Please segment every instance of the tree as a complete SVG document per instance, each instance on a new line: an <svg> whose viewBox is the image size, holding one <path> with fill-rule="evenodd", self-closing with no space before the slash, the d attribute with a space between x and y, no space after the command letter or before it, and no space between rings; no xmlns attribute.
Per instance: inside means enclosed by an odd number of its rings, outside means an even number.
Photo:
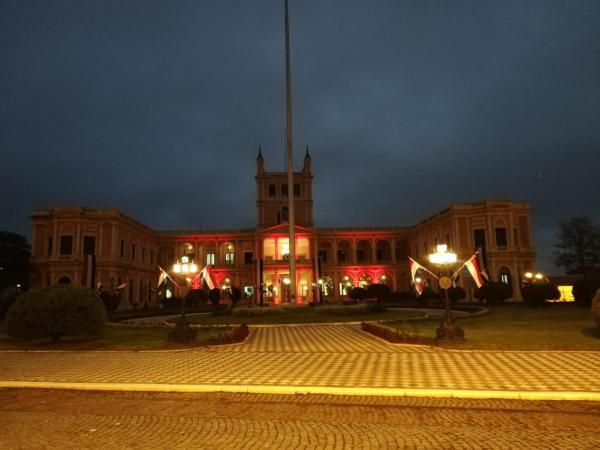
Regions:
<svg viewBox="0 0 600 450"><path fill-rule="evenodd" d="M448 296L452 303L456 303L457 301L462 300L466 298L466 294L465 290L461 287L460 286L456 286L454 287L450 287L448 290Z"/></svg>
<svg viewBox="0 0 600 450"><path fill-rule="evenodd" d="M190 289L187 293L185 298L186 306L195 307L202 303L206 302L209 298L205 290L199 289Z"/></svg>
<svg viewBox="0 0 600 450"><path fill-rule="evenodd" d="M592 222L590 218L583 216L574 218L569 221L560 222L559 227L559 232L554 252L556 265L560 267L564 267L567 272L582 274L585 279L590 274L600 270L600 226Z"/></svg>
<svg viewBox="0 0 600 450"><path fill-rule="evenodd" d="M9 286L15 286L18 284L25 288L27 287L29 275L29 261L30 249L25 236L7 231L0 231L0 289Z"/></svg>
<svg viewBox="0 0 600 450"><path fill-rule="evenodd" d="M235 307L241 297L241 291L238 287L232 286L231 288L231 292L230 296L232 305L232 307Z"/></svg>
<svg viewBox="0 0 600 450"><path fill-rule="evenodd" d="M368 286L366 291L367 293L367 298L375 298L379 301L390 298L391 294L391 289L387 285L380 283L376 284L372 284Z"/></svg>
<svg viewBox="0 0 600 450"><path fill-rule="evenodd" d="M367 292L364 288L358 287L353 287L348 293L348 297L354 300L359 301L363 300L367 298Z"/></svg>

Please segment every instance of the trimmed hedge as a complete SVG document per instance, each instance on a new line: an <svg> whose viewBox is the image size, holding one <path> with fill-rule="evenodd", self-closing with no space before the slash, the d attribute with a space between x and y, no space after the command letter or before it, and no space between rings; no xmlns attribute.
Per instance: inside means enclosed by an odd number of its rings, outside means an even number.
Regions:
<svg viewBox="0 0 600 450"><path fill-rule="evenodd" d="M9 335L14 338L27 340L42 338L50 338L56 342L64 336L96 335L100 333L107 319L106 309L100 297L93 291L85 287L73 285L57 285L41 289L30 291L18 297L8 310L6 318Z"/></svg>
<svg viewBox="0 0 600 450"><path fill-rule="evenodd" d="M433 345L433 340L420 336L412 335L406 332L371 322L362 322L361 327L362 330L387 341L393 343L419 344L424 345Z"/></svg>
<svg viewBox="0 0 600 450"><path fill-rule="evenodd" d="M353 315L366 314L371 312L369 305L365 303L361 304L351 305L328 305L315 307L315 312L320 313L334 315Z"/></svg>
<svg viewBox="0 0 600 450"><path fill-rule="evenodd" d="M246 307L238 307L231 309L234 316L246 317L259 316L280 315L285 313L284 308L272 307L263 307L250 306Z"/></svg>
<svg viewBox="0 0 600 450"><path fill-rule="evenodd" d="M229 331L220 334L211 339L211 344L215 345L219 345L237 343L242 342L246 339L249 334L250 330L246 323L238 326L234 327Z"/></svg>

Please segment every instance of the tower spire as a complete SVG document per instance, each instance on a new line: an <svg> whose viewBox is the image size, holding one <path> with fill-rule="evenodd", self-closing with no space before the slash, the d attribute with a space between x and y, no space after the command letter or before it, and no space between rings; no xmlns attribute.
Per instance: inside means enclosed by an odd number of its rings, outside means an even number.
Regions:
<svg viewBox="0 0 600 450"><path fill-rule="evenodd" d="M293 157L292 134L292 118L291 85L290 53L289 32L288 0L285 0L285 58L286 80L286 124L287 164L288 186L288 217L289 239L289 274L290 282L289 286L290 302L295 304L296 286L296 259L295 236L295 219L294 196Z"/></svg>

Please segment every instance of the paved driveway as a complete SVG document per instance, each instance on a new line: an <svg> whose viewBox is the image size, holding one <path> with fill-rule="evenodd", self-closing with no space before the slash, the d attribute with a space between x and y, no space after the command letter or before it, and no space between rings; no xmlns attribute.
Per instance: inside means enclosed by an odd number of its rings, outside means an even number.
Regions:
<svg viewBox="0 0 600 450"><path fill-rule="evenodd" d="M600 395L600 352L513 352L479 351L455 352L389 344L364 333L354 326L342 325L283 326L253 329L246 344L181 351L139 352L0 352L0 381L18 382L89 383L196 385L276 386L363 388L465 390L564 392L585 392Z"/></svg>

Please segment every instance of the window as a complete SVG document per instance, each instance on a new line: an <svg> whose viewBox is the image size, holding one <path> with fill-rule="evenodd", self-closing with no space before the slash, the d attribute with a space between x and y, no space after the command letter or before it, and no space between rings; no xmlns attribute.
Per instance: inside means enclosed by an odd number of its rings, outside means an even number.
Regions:
<svg viewBox="0 0 600 450"><path fill-rule="evenodd" d="M289 211L288 207L283 207L282 210L281 215L281 219L285 222L289 221Z"/></svg>
<svg viewBox="0 0 600 450"><path fill-rule="evenodd" d="M376 251L376 257L377 261L383 261L383 249L381 248L377 248Z"/></svg>
<svg viewBox="0 0 600 450"><path fill-rule="evenodd" d="M277 212L276 217L276 222L277 224L281 224L281 213L279 212Z"/></svg>
<svg viewBox="0 0 600 450"><path fill-rule="evenodd" d="M299 184L294 184L294 197L298 198L301 197L301 189Z"/></svg>
<svg viewBox="0 0 600 450"><path fill-rule="evenodd" d="M137 244L133 243L131 245L131 256L132 260L135 260L136 256L136 245Z"/></svg>
<svg viewBox="0 0 600 450"><path fill-rule="evenodd" d="M275 197L276 195L276 188L274 184L270 184L268 188L268 196L271 197Z"/></svg>
<svg viewBox="0 0 600 450"><path fill-rule="evenodd" d="M506 228L496 228L495 230L496 244L497 246L502 247L506 247L507 245L507 235Z"/></svg>
<svg viewBox="0 0 600 450"><path fill-rule="evenodd" d="M125 241L123 240L121 240L120 245L120 256L122 259L125 255Z"/></svg>
<svg viewBox="0 0 600 450"><path fill-rule="evenodd" d="M153 264L154 262L154 253L152 249L150 252L150 264Z"/></svg>
<svg viewBox="0 0 600 450"><path fill-rule="evenodd" d="M146 250L144 247L142 247L141 252L141 258L143 264L145 262Z"/></svg>
<svg viewBox="0 0 600 450"><path fill-rule="evenodd" d="M53 239L52 237L48 237L47 242L48 246L47 247L47 254L48 256L52 255Z"/></svg>
<svg viewBox="0 0 600 450"><path fill-rule="evenodd" d="M356 250L357 260L357 261L362 262L366 260L366 257L364 249L359 248Z"/></svg>
<svg viewBox="0 0 600 450"><path fill-rule="evenodd" d="M345 249L338 249L337 252L337 258L339 262L342 262L346 261L347 258L346 251Z"/></svg>
<svg viewBox="0 0 600 450"><path fill-rule="evenodd" d="M66 276L63 276L58 279L58 284L71 284L71 280L70 278Z"/></svg>
<svg viewBox="0 0 600 450"><path fill-rule="evenodd" d="M327 262L327 250L319 250L318 253L318 257L321 262Z"/></svg>
<svg viewBox="0 0 600 450"><path fill-rule="evenodd" d="M499 271L499 281L510 287L512 287L512 280L510 270L506 267L501 267Z"/></svg>
<svg viewBox="0 0 600 450"><path fill-rule="evenodd" d="M215 253L206 253L206 264L215 265Z"/></svg>
<svg viewBox="0 0 600 450"><path fill-rule="evenodd" d="M283 184L281 187L281 190L282 196L287 197L288 195L288 186L287 184Z"/></svg>
<svg viewBox="0 0 600 450"><path fill-rule="evenodd" d="M73 241L73 237L70 235L64 235L60 237L60 255L71 255L72 253Z"/></svg>
<svg viewBox="0 0 600 450"><path fill-rule="evenodd" d="M244 252L244 264L252 264L253 262L253 252Z"/></svg>
<svg viewBox="0 0 600 450"><path fill-rule="evenodd" d="M232 252L226 252L225 255L225 263L228 265L233 265L234 263L234 253Z"/></svg>
<svg viewBox="0 0 600 450"><path fill-rule="evenodd" d="M95 255L95 247L96 241L95 236L84 236L83 241L83 254L86 255Z"/></svg>

